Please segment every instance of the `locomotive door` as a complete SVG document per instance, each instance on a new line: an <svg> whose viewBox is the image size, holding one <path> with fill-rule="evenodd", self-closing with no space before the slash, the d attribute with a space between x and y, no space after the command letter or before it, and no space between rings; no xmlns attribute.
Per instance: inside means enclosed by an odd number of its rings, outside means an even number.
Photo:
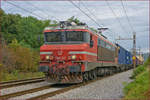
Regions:
<svg viewBox="0 0 150 100"><path fill-rule="evenodd" d="M102 61L103 59L102 60L103 56L102 53L103 53L102 49L103 50L101 46L101 41L98 37L98 39L97 43L98 41L97 46L97 61Z"/></svg>

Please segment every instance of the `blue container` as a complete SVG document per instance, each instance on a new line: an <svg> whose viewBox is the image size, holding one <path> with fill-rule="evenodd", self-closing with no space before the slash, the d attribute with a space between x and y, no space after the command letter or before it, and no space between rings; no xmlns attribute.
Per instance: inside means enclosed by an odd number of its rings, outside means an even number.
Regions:
<svg viewBox="0 0 150 100"><path fill-rule="evenodd" d="M118 52L118 64L126 64L124 65L132 64L132 54L128 51L118 44L115 45L118 46L120 48Z"/></svg>

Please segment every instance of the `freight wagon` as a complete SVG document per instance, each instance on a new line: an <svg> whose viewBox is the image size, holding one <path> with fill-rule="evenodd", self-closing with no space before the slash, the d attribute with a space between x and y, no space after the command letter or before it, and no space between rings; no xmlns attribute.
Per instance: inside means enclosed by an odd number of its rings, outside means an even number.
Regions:
<svg viewBox="0 0 150 100"><path fill-rule="evenodd" d="M130 52L118 44L116 42L116 46L118 47L118 62L119 66L123 66L119 68L121 68L121 70L125 70L133 67L132 56L131 52Z"/></svg>

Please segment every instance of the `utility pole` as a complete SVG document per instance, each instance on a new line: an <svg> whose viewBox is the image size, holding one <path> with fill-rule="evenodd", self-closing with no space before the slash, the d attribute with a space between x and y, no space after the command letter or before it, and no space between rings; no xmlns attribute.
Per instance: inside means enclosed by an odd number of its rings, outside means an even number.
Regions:
<svg viewBox="0 0 150 100"><path fill-rule="evenodd" d="M2 34L1 30L2 22L2 13L1 15L2 11L0 11L0 82L2 78ZM0 10L2 10L1 7L1 0L0 1Z"/></svg>
<svg viewBox="0 0 150 100"><path fill-rule="evenodd" d="M2 19L1 18L2 16L1 16L2 14L0 13L0 67L1 67L1 61L2 61L2 54L1 54L1 50L2 50L2 33L1 33L1 22L2 22ZM1 9L1 0L0 0L0 10L3 10ZM1 11L0 11L1 12Z"/></svg>
<svg viewBox="0 0 150 100"><path fill-rule="evenodd" d="M135 70L136 67L136 33L134 31L133 36L133 64Z"/></svg>
<svg viewBox="0 0 150 100"><path fill-rule="evenodd" d="M136 66L136 34L137 33L133 32L133 38L121 38L120 35L118 39L114 39L117 40L133 40L133 59L132 57L133 61L133 67L135 70Z"/></svg>
<svg viewBox="0 0 150 100"><path fill-rule="evenodd" d="M139 56L141 56L141 47L139 47Z"/></svg>

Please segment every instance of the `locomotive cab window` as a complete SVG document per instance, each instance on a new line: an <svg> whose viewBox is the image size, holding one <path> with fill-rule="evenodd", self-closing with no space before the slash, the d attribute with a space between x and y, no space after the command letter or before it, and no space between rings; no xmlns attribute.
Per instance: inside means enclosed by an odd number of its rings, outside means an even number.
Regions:
<svg viewBox="0 0 150 100"><path fill-rule="evenodd" d="M84 41L83 35L84 36L83 32L79 31L69 31L67 32L66 33L66 41Z"/></svg>
<svg viewBox="0 0 150 100"><path fill-rule="evenodd" d="M44 36L45 40L45 43L60 43L58 44L65 43L80 43L85 42L89 43L90 39L90 36L88 32L78 31L60 31L58 32L46 32L45 34L45 38Z"/></svg>
<svg viewBox="0 0 150 100"><path fill-rule="evenodd" d="M45 33L45 41L48 42L61 42L62 40L61 36L61 32L47 32L49 33Z"/></svg>

